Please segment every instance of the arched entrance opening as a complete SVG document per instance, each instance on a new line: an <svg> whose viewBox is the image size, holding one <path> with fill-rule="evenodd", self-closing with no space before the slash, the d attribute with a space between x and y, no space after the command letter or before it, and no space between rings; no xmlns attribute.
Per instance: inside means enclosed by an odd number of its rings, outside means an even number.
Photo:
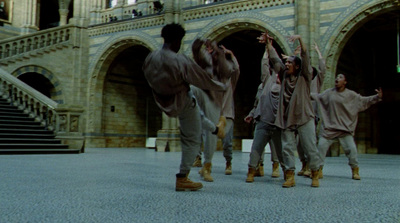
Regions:
<svg viewBox="0 0 400 223"><path fill-rule="evenodd" d="M255 98L259 84L261 83L260 79L261 73L261 60L265 51L265 45L258 42L257 37L259 37L264 30L247 29L245 30L238 31L227 36L220 41L219 44L223 45L228 49L232 50L238 60L240 67L240 75L234 95L235 105L234 140L248 139L252 139L253 137L254 126L245 123L243 120L246 117L253 107ZM282 48L274 41L273 45L280 56L283 52Z"/></svg>
<svg viewBox="0 0 400 223"><path fill-rule="evenodd" d="M59 1L57 0L38 0L38 5L40 9L39 29L42 30L50 28L59 26L60 21L59 8Z"/></svg>
<svg viewBox="0 0 400 223"><path fill-rule="evenodd" d="M397 21L399 18L400 10L395 10L373 17L355 31L344 47L338 62L336 74L345 73L348 81L347 87L365 96L374 95L375 93L374 88L382 87L384 95L384 100L380 103L371 107L367 111L359 113L359 119L355 137L359 152L364 153L371 153L400 154L400 150L396 149L400 146L400 131L396 130L400 123L400 119L398 115L400 112L400 85L400 73L396 73L397 58Z"/></svg>
<svg viewBox="0 0 400 223"><path fill-rule="evenodd" d="M53 84L47 78L40 74L39 73L29 72L30 73L25 73L18 76L18 79L22 81L28 85L41 93L46 96L53 99L53 100L55 99L51 97L55 95L56 90Z"/></svg>
<svg viewBox="0 0 400 223"><path fill-rule="evenodd" d="M143 62L150 51L145 46L135 45L127 48L120 52L113 60L108 68L104 82L102 114L102 131L106 137L106 147L144 147L146 137L157 137L157 131L161 129L162 117L161 113L154 101L151 89L146 80L142 71Z"/></svg>

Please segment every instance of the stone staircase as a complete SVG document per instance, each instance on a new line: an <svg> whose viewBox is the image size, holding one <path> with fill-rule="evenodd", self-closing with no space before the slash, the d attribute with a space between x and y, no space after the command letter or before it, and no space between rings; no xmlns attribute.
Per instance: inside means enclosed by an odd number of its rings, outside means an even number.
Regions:
<svg viewBox="0 0 400 223"><path fill-rule="evenodd" d="M17 107L12 105L5 99L0 99L0 155L3 154L63 154L80 153L80 149L69 149L67 145L61 143L61 140L55 138L54 132L46 129L46 127L41 125L41 123L36 121Z"/></svg>

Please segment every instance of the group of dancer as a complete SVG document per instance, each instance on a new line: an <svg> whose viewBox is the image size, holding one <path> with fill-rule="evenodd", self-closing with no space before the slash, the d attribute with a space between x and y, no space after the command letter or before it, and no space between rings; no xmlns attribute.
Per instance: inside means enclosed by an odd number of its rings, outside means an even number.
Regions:
<svg viewBox="0 0 400 223"><path fill-rule="evenodd" d="M296 55L284 56L287 62L283 63L272 45L273 39L267 32L258 37L259 42L265 45L265 52L261 63L262 67L261 82L258 91L254 108L244 120L249 123L255 122L254 138L251 150L246 182L254 182L254 176L263 176L263 156L265 146L270 143L273 165L273 177L279 177L279 163L283 169L285 181L282 187L295 187L294 173L295 169L295 150L304 151L303 170L311 169L312 186L318 188L326 153L334 139L338 139L348 157L353 173L353 179L360 179L358 172L357 150L353 136L357 122L358 112L362 111L382 99L382 89L376 90L378 95L363 97L353 91L346 89L346 79L342 73L336 77L335 87L320 94L309 89L322 85L324 71L323 58L319 52L321 64L319 71L311 66L308 51L299 35L291 36L289 42L299 41L300 58ZM179 117L182 156L179 171L176 175L176 191L193 191L201 189L203 185L199 182L193 182L188 178L192 165L203 166L199 172L205 181L212 182L212 159L217 146L218 137L223 139L223 146L226 163L225 174L232 175L232 146L234 115L233 95L240 72L238 63L232 51L218 45L213 41L197 39L192 46L193 59L179 52L185 32L181 25L172 23L164 26L161 32L164 42L163 47L150 53L143 64L143 72L152 90L156 103L162 111L170 117ZM322 121L320 135L317 146L315 107L312 102L319 105L319 115ZM201 151L202 141L204 145L204 160L201 164Z"/></svg>

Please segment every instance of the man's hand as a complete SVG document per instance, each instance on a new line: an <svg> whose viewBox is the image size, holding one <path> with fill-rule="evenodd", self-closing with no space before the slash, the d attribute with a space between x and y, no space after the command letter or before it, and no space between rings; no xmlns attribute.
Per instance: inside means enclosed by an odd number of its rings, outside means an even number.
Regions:
<svg viewBox="0 0 400 223"><path fill-rule="evenodd" d="M313 43L315 44L313 46L319 57L320 58L322 58L322 55L316 42L314 41Z"/></svg>
<svg viewBox="0 0 400 223"><path fill-rule="evenodd" d="M262 33L260 37L257 37L257 38L259 41L259 43L268 44L272 44L273 37L268 34L268 31L267 31L263 33Z"/></svg>
<svg viewBox="0 0 400 223"><path fill-rule="evenodd" d="M374 90L376 91L379 98L380 99L382 99L383 95L383 92L381 88L377 89Z"/></svg>
<svg viewBox="0 0 400 223"><path fill-rule="evenodd" d="M244 121L248 124L249 124L253 121L253 117L251 116L246 116L244 119Z"/></svg>
<svg viewBox="0 0 400 223"><path fill-rule="evenodd" d="M299 35L293 35L288 37L288 41L292 43L296 41L297 40L301 39L301 36Z"/></svg>

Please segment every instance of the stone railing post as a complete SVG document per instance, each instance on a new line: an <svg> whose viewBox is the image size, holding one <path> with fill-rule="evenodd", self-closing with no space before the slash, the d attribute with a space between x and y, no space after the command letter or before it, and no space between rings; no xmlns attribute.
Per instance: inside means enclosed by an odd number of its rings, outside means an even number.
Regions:
<svg viewBox="0 0 400 223"><path fill-rule="evenodd" d="M57 112L55 123L57 123L55 128L56 134L56 139L61 139L64 144L68 144L70 149L82 149L83 153L84 145L84 138L82 132L83 123L82 122L82 115L84 110L82 106L76 105L70 105L60 104L55 110L56 114Z"/></svg>

